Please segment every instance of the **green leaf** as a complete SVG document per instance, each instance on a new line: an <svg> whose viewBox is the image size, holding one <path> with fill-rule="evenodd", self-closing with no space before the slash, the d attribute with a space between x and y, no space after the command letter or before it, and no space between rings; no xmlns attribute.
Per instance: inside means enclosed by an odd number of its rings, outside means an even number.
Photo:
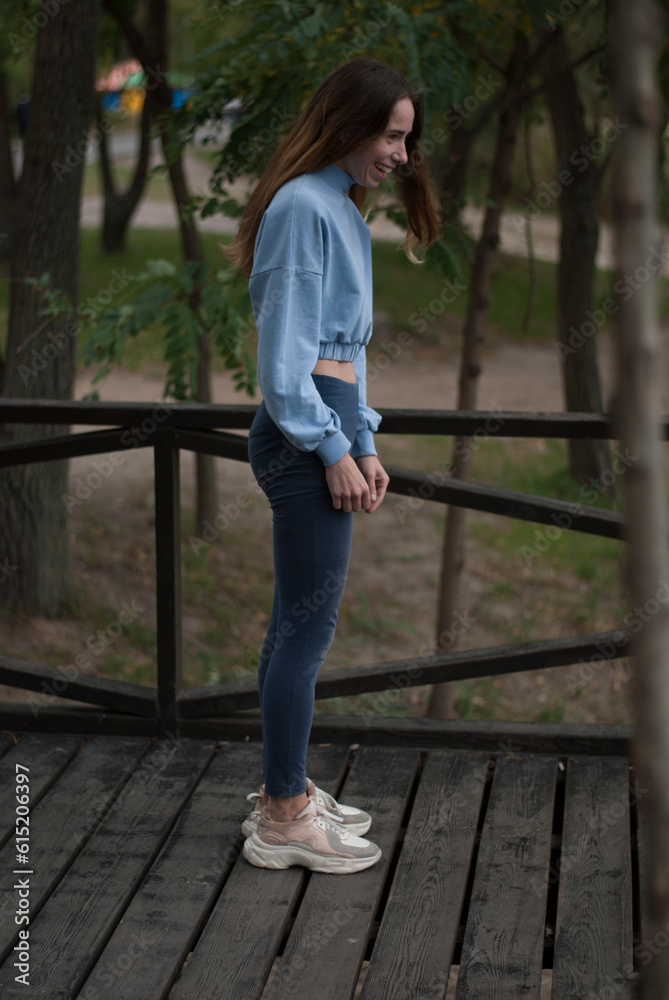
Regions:
<svg viewBox="0 0 669 1000"><path fill-rule="evenodd" d="M172 262L162 259L156 260L148 260L146 263L146 269L149 274L156 277L166 276L167 277L174 277L176 273L176 267Z"/></svg>

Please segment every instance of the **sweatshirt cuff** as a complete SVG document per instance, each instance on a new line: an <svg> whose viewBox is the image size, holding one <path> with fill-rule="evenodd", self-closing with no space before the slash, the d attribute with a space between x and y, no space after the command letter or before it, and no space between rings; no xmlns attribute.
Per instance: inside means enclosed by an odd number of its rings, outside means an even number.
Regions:
<svg viewBox="0 0 669 1000"><path fill-rule="evenodd" d="M327 436L314 449L323 462L326 467L332 465L342 458L351 448L351 444L348 439L340 429L333 434Z"/></svg>
<svg viewBox="0 0 669 1000"><path fill-rule="evenodd" d="M374 442L373 432L370 429L366 428L359 431L356 435L355 440L351 449L351 455L354 459L360 457L367 455L377 455L377 453Z"/></svg>

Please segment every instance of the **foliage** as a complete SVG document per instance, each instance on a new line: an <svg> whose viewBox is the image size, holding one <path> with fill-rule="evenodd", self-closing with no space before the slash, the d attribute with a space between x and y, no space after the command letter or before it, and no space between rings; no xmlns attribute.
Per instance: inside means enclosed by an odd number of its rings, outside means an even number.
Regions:
<svg viewBox="0 0 669 1000"><path fill-rule="evenodd" d="M426 112L425 136L432 138L431 147L441 154L446 137L443 118L453 102L470 93L473 62L453 33L451 20L461 14L474 31L483 33L504 20L504 14L468 0L454 0L448 5L426 2L409 5L391 0L382 5L370 0L323 2L316 0L289 0L235 5L236 33L216 40L201 56L202 69L192 98L175 117L174 151L193 139L197 129L225 118L227 106L234 100L241 101L242 111L224 147L218 151L208 194L193 201L203 217L219 212L237 218L244 207L228 188L239 176L259 176L271 155L320 81L343 62L362 55L380 58L395 66L422 90ZM461 277L469 245L458 227L452 225L434 247L429 259L436 272L451 277ZM391 196L392 186L382 184L378 193L384 197L384 211L396 221L405 222L402 209ZM372 205L372 214L381 208Z"/></svg>
<svg viewBox="0 0 669 1000"><path fill-rule="evenodd" d="M83 358L86 365L101 364L92 382L97 383L115 366L122 365L126 341L157 325L164 335L164 358L168 366L164 396L180 400L195 399L197 390L198 346L200 337L207 335L228 369L233 370L237 389L253 395L255 388L255 364L246 342L254 329L246 320L248 294L241 290L241 282L227 270L214 271L208 262L186 262L177 268L170 260L148 260L144 271L134 277L118 303L110 304L97 311L89 308L75 313L84 343ZM51 317L75 314L72 304L62 292L50 287L48 273L38 279L25 279L42 290L45 303L40 315Z"/></svg>
<svg viewBox="0 0 669 1000"><path fill-rule="evenodd" d="M241 101L241 111L222 150L218 148L208 192L194 199L191 207L205 217L219 212L236 219L244 208L230 187L239 176L258 176L319 82L337 66L361 55L387 60L422 90L425 106L424 143L436 189L449 161L450 138L456 128L475 126L487 103L494 106L503 93L503 69L518 33L533 38L533 47L540 47L558 27L575 36L585 33L577 48L582 51L593 50L603 41L604 5L601 0L566 0L558 5L550 0L452 0L447 4L424 0L418 3L370 0L324 2L320 0L253 0L233 4L214 2L207 5L214 40L194 61L200 71L191 100L174 116L173 151L192 140L198 129L226 119L230 102ZM448 225L428 256L428 264L435 273L450 278L461 278L470 258L470 242L456 221ZM391 181L379 186L380 199L373 195L370 217L382 210L395 221L405 224L404 212L392 197ZM596 67L590 88L594 104L599 104L606 89ZM489 95L479 100L478 95L485 91L484 80L489 82ZM463 101L467 111L453 115ZM208 24L192 19L200 30Z"/></svg>

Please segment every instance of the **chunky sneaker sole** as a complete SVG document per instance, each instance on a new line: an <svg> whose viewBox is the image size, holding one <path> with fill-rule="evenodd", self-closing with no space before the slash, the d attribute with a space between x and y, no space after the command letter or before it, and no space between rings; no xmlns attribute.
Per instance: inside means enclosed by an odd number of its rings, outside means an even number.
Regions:
<svg viewBox="0 0 669 1000"><path fill-rule="evenodd" d="M244 841L243 854L246 860L255 866L277 870L297 865L306 867L313 871L334 874L350 874L366 869L380 860L382 853L376 844L350 834L344 827L334 822L323 810L319 811L314 800L310 799L304 810L291 822L278 822L269 818L266 807L262 806L258 828Z"/></svg>
<svg viewBox="0 0 669 1000"><path fill-rule="evenodd" d="M345 827L350 833L356 836L362 836L371 828L372 818L367 812L348 805L338 803L331 795L316 786L311 779L307 778L306 785L306 793L310 798L314 798L318 806L329 814L333 820ZM260 816L259 808L264 794L255 792L246 796L248 801L258 803L258 807L253 810L243 822L241 828L243 836L248 838L257 830Z"/></svg>
<svg viewBox="0 0 669 1000"><path fill-rule="evenodd" d="M335 856L329 857L317 853L306 846L298 843L288 844L279 849L266 846L255 833L243 844L243 854L247 861L256 866L275 870L298 866L306 867L315 872L338 874L348 874L358 872L374 865L383 856L379 847L374 856L367 858L351 858Z"/></svg>

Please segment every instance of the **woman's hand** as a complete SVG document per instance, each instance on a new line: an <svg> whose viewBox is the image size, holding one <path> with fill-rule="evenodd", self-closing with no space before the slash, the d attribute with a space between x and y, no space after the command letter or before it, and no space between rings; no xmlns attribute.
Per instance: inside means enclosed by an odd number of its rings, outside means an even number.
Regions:
<svg viewBox="0 0 669 1000"><path fill-rule="evenodd" d="M383 500L386 492L389 481L389 477L380 462L377 456L373 455L362 456L355 460L358 467L362 473L368 485L369 489L371 504L365 508L367 513L371 513L377 509Z"/></svg>
<svg viewBox="0 0 669 1000"><path fill-rule="evenodd" d="M348 512L352 511L356 512L362 509L369 509L371 503L370 490L367 480L348 452L342 458L333 464L325 467L326 480L333 500L333 507Z"/></svg>
<svg viewBox="0 0 669 1000"><path fill-rule="evenodd" d="M325 468L327 483L333 499L333 505L336 509L357 512L362 509L369 513L377 509L383 500L388 486L389 478L376 455L362 456L355 460L347 453L337 462Z"/></svg>

